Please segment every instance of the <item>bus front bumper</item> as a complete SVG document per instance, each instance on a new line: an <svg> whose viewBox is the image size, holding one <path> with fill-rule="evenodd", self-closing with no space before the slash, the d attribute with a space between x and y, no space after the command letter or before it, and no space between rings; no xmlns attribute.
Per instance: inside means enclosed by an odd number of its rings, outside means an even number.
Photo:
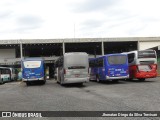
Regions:
<svg viewBox="0 0 160 120"><path fill-rule="evenodd" d="M89 82L89 77L85 78L64 78L64 80L63 84L72 83L80 83Z"/></svg>
<svg viewBox="0 0 160 120"><path fill-rule="evenodd" d="M35 81L44 80L44 77L40 77L42 78L38 78L26 79L22 78L22 81L26 82L29 81Z"/></svg>
<svg viewBox="0 0 160 120"><path fill-rule="evenodd" d="M129 75L125 76L115 77L106 76L106 80L107 80L120 79L128 79L129 77Z"/></svg>

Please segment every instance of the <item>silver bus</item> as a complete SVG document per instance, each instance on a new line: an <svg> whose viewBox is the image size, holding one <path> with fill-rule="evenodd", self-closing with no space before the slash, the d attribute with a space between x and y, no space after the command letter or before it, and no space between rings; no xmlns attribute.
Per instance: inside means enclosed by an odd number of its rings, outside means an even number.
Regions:
<svg viewBox="0 0 160 120"><path fill-rule="evenodd" d="M88 71L89 69L88 54L84 52L72 52L70 53L66 53L61 57L56 60L55 65L55 78L59 84L60 82L61 86L62 84L73 83L78 83L82 85L84 82L88 82L89 80L89 75Z"/></svg>
<svg viewBox="0 0 160 120"><path fill-rule="evenodd" d="M18 78L18 71L14 68L8 68L10 69L11 79L12 81L16 81Z"/></svg>

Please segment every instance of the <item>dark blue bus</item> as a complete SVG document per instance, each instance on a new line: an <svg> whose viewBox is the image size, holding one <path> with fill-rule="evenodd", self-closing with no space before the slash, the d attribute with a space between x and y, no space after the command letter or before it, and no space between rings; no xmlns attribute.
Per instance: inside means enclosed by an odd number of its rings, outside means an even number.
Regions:
<svg viewBox="0 0 160 120"><path fill-rule="evenodd" d="M101 80L118 81L120 79L127 79L129 78L128 65L128 59L126 54L108 54L97 58L93 58L89 59L89 64L90 68L89 73L90 71L90 80L96 80L98 82L103 81Z"/></svg>
<svg viewBox="0 0 160 120"><path fill-rule="evenodd" d="M46 80L45 77L45 73L44 60L41 58L24 58L26 59L22 60L22 79L28 86L31 82L36 81L38 81L44 84L45 84Z"/></svg>

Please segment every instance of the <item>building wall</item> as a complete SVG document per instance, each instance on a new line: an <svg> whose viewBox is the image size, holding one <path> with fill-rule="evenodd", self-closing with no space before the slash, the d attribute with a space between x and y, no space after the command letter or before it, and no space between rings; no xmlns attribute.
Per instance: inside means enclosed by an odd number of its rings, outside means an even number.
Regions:
<svg viewBox="0 0 160 120"><path fill-rule="evenodd" d="M16 50L14 49L0 49L0 59L5 59L10 58L11 59L16 58Z"/></svg>
<svg viewBox="0 0 160 120"><path fill-rule="evenodd" d="M156 47L160 45L160 41L146 41L142 42L143 41L139 42L139 50L143 50L151 48Z"/></svg>

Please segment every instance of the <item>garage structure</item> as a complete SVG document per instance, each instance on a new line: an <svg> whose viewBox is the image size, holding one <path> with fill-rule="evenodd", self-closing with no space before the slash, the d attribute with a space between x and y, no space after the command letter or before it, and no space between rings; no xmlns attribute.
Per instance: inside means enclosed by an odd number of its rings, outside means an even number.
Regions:
<svg viewBox="0 0 160 120"><path fill-rule="evenodd" d="M50 77L52 77L54 62L58 57L62 55L66 52L87 52L89 55L89 57L95 57L106 54L114 53L118 53L130 51L135 50L142 50L151 48L156 50L158 54L158 58L160 57L158 47L160 44L160 37L127 37L123 38L86 38L56 39L30 39L10 40L1 40L0 45L0 62L1 66L7 66L20 67L20 60L26 57L43 57L45 60L46 65L50 68L49 69Z"/></svg>

